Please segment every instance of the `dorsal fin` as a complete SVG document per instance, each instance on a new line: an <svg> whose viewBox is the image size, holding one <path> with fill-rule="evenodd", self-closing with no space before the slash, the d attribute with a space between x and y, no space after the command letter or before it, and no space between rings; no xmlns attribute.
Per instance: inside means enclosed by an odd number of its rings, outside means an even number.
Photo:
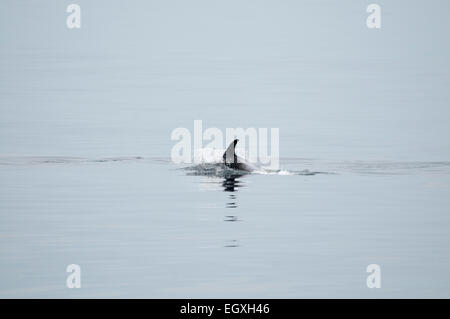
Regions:
<svg viewBox="0 0 450 319"><path fill-rule="evenodd" d="M237 162L235 151L235 149L236 145L239 140L237 139L235 139L228 147L224 153L223 155L223 159L225 164L232 164Z"/></svg>

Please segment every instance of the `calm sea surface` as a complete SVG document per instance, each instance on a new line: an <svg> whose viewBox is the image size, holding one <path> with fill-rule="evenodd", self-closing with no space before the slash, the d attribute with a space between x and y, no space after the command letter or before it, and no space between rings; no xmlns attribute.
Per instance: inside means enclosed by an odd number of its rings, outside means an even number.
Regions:
<svg viewBox="0 0 450 319"><path fill-rule="evenodd" d="M450 29L444 2L416 3L379 1L383 9L383 27L377 31L365 28L365 4L325 1L244 3L239 2L177 1L172 5L156 1L81 1L82 28L67 30L65 4L54 1L1 1L0 17L0 297L60 297L241 298L360 297L367 298L416 297L450 297L450 90L450 46L444 35ZM181 126L193 131L194 120L202 120L204 128L280 128L280 174L251 174L237 177L206 173L200 168L174 164L170 159L172 130ZM66 268L70 263L81 266L81 289L66 288ZM382 289L367 289L368 264L381 265Z"/></svg>

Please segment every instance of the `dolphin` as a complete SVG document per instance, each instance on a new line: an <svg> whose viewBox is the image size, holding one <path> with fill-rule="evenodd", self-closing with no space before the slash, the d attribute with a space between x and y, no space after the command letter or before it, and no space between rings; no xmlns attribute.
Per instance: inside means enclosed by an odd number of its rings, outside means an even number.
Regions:
<svg viewBox="0 0 450 319"><path fill-rule="evenodd" d="M239 140L240 139L235 139L228 147L224 153L223 156L223 164L230 168L248 172L251 172L259 169L255 166L248 162L244 159L236 155L235 150L236 145Z"/></svg>

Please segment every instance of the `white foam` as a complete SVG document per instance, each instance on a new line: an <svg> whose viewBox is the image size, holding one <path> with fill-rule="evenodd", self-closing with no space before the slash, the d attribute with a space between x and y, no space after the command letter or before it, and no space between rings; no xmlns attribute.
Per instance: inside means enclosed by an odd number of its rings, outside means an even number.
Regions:
<svg viewBox="0 0 450 319"><path fill-rule="evenodd" d="M294 173L286 170L282 170L278 172L278 175L295 175Z"/></svg>
<svg viewBox="0 0 450 319"><path fill-rule="evenodd" d="M254 174L269 175L283 175L287 176L291 175L295 175L294 173L286 170L275 171L271 170L258 170L253 172Z"/></svg>

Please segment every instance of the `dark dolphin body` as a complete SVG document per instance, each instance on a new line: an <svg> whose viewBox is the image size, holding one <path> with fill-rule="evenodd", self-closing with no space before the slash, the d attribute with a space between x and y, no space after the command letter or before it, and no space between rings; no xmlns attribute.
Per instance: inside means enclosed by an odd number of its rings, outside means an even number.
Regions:
<svg viewBox="0 0 450 319"><path fill-rule="evenodd" d="M239 140L235 139L228 147L223 155L223 162L226 166L231 168L248 172L251 172L257 170L258 168L251 164L245 161L246 160L240 157L235 154L235 149L236 145Z"/></svg>

